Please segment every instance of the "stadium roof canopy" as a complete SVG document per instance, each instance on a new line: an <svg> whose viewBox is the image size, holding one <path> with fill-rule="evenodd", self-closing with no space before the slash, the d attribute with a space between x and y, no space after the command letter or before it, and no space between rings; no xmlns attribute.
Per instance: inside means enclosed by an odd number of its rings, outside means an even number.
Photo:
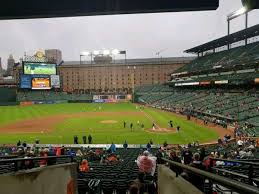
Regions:
<svg viewBox="0 0 259 194"><path fill-rule="evenodd" d="M193 11L212 10L216 10L219 5L219 0L151 0L43 0L39 1L33 0L2 0L0 7L0 19L14 19L37 18L62 17L82 16L97 15L126 14L143 13L169 12L184 11Z"/></svg>
<svg viewBox="0 0 259 194"><path fill-rule="evenodd" d="M249 28L233 33L228 36L228 35L214 40L201 45L195 47L187 50L184 52L189 53L199 53L210 50L216 48L224 46L240 41L244 40L247 38L251 38L259 35L259 24Z"/></svg>

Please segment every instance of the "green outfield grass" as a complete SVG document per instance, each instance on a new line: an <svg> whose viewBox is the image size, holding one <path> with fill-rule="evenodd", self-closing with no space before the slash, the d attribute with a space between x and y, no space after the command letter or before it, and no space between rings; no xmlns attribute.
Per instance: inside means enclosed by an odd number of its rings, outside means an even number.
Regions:
<svg viewBox="0 0 259 194"><path fill-rule="evenodd" d="M160 144L164 142L184 144L198 140L200 142L209 142L218 139L218 134L214 130L196 124L181 117L179 117L170 113L150 108L145 108L143 114L139 113L142 111L135 104L125 103L119 104L65 104L43 105L36 105L23 107L19 106L14 107L10 106L6 107L0 107L0 127L3 128L12 123L23 120L37 118L41 118L66 114L81 114L84 116L77 116L69 118L61 122L56 123L51 132L47 133L23 133L9 134L1 131L0 140L0 144L7 143L15 143L19 140L33 143L36 138L40 139L41 143L73 143L73 135L79 135L79 141L82 142L82 136L91 134L93 138L93 143L102 143L104 144L113 142L118 143L123 143L126 139L129 144L146 144L151 138L155 144ZM175 126L180 124L181 128L180 133L152 133L142 129L140 126L137 126L137 122L143 123L146 129L151 129L153 120L162 128L168 127L168 121L172 120ZM130 131L129 124L131 121L134 125L134 130ZM107 121L109 120L116 122L114 123L103 123L103 121ZM125 120L128 124L126 128L122 127ZM106 112L111 113L107 115L101 115Z"/></svg>

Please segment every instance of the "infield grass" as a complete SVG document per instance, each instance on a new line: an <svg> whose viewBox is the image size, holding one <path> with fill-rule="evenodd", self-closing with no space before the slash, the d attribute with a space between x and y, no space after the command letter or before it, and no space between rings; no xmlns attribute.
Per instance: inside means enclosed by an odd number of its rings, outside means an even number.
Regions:
<svg viewBox="0 0 259 194"><path fill-rule="evenodd" d="M215 130L201 126L191 121L187 121L185 118L166 112L151 108L145 107L143 115L137 105L129 103L109 104L86 104L80 103L78 104L63 104L43 105L21 106L14 106L0 107L0 127L23 120L37 118L41 118L65 114L86 113L90 113L89 116L84 116L69 118L61 122L56 123L51 132L45 133L25 133L17 131L16 134L11 134L0 131L0 144L7 143L15 143L19 140L33 143L36 138L40 139L40 143L52 144L56 143L63 144L69 144L73 143L73 136L78 135L80 144L82 141L82 136L91 134L93 138L93 143L97 144L98 143L104 144L113 142L116 143L123 143L126 139L129 144L146 144L151 138L155 144L160 144L164 142L175 144L184 144L198 140L200 142L208 142L217 140L218 136ZM152 123L155 122L160 128L167 128L169 120L173 120L174 126L180 125L181 129L179 133L152 133L146 130L152 128ZM144 124L144 130L136 123L139 122ZM128 122L126 128L122 127L124 121ZM133 131L129 128L129 123L133 123ZM111 114L104 115L95 113L105 113L108 112Z"/></svg>

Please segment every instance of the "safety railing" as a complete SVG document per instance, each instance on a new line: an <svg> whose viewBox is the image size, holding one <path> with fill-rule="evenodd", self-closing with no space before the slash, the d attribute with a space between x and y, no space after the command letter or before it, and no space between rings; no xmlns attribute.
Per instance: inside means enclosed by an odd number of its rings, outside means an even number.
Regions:
<svg viewBox="0 0 259 194"><path fill-rule="evenodd" d="M208 180L214 184L218 184L228 189L230 189L234 191L239 193L254 194L259 194L259 189L256 187L237 181L221 176L205 171L186 165L176 162L163 158L164 161L174 166L182 169L196 175Z"/></svg>

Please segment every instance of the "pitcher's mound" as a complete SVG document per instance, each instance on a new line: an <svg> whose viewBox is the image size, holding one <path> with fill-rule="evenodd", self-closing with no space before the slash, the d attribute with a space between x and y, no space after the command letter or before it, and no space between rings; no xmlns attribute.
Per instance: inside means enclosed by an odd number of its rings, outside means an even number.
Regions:
<svg viewBox="0 0 259 194"><path fill-rule="evenodd" d="M106 124L113 124L118 123L118 121L112 120L104 120L99 123Z"/></svg>
<svg viewBox="0 0 259 194"><path fill-rule="evenodd" d="M154 129L149 129L146 131L153 133L176 133L176 129L172 128L167 129L169 128L156 128Z"/></svg>

